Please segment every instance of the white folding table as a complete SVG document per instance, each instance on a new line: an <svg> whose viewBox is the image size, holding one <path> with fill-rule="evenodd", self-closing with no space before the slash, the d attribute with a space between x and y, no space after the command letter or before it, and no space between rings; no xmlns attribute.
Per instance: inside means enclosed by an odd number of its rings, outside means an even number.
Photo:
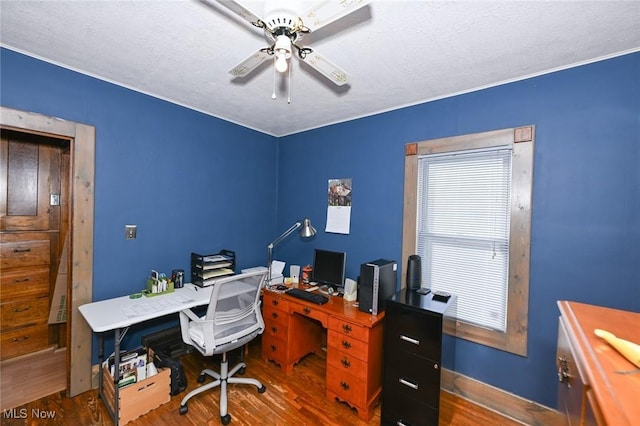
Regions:
<svg viewBox="0 0 640 426"><path fill-rule="evenodd" d="M143 296L136 298L125 296L94 302L80 306L79 310L91 328L93 332L98 333L99 341L99 394L114 421L115 426L118 426L119 380L119 368L114 368L114 387L115 391L113 409L113 413L103 391L103 373L102 364L104 360L104 350L103 333L114 331L114 365L118 366L120 362L120 343L130 326L168 315L177 313L183 310L199 306L208 305L212 292L212 286L202 288L188 283L182 288L178 289L171 293L150 297ZM235 285L222 287L220 298L232 297L256 288L240 281Z"/></svg>

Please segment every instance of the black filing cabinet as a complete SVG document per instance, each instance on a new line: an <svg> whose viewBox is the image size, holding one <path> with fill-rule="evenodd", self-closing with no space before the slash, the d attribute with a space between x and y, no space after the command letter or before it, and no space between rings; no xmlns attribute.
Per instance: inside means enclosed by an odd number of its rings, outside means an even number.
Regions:
<svg viewBox="0 0 640 426"><path fill-rule="evenodd" d="M440 394L441 372L443 366L454 371L455 337L442 335L445 325L455 331L456 296L452 296L446 303L432 300L432 294L421 295L412 290L403 289L387 300L385 309L384 358L381 421L383 425L404 425L408 426L431 425L438 425Z"/></svg>

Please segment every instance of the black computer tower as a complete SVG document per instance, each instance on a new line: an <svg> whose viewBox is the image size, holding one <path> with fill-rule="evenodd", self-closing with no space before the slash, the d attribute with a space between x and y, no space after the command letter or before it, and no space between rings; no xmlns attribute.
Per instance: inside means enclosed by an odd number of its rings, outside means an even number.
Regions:
<svg viewBox="0 0 640 426"><path fill-rule="evenodd" d="M360 270L358 296L359 310L376 315L384 310L385 300L390 297L396 292L397 274L397 263L393 260L379 259L373 261L361 264Z"/></svg>

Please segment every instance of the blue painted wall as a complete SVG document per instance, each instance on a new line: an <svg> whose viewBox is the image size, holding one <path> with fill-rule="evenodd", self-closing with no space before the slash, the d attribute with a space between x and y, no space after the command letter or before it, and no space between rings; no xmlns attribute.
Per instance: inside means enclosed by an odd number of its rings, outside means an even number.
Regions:
<svg viewBox="0 0 640 426"><path fill-rule="evenodd" d="M293 264L311 264L314 247L347 251L347 275L356 278L360 263L380 257L401 260L404 145L409 142L531 124L536 126L528 354L526 358L458 340L456 368L460 373L554 408L556 395L555 346L558 313L555 300L568 299L640 312L640 306L640 132L640 52L589 65L277 139L199 113L1 49L0 104L93 125L97 128L94 300L130 293L141 286L151 267L167 272L178 266L188 270L189 252L236 249L241 267L265 264L266 244L298 219L309 215L319 232L311 242L291 237L276 247L276 257ZM350 235L325 233L327 180L331 178L352 178L354 189ZM124 225L138 224L138 240L124 241ZM130 343L150 329L131 332ZM245 223L253 223L249 231L243 231Z"/></svg>
<svg viewBox="0 0 640 426"><path fill-rule="evenodd" d="M640 78L640 54L636 53L547 75L289 136L279 140L280 162L288 166L279 174L278 226L283 229L297 217L310 216L318 230L324 230L326 223L326 192L329 178L353 178L351 233L347 235L319 233L311 243L294 242L277 250L277 257L299 264L311 263L313 247L341 250L348 252L347 275L355 279L361 263L379 258L401 260L401 245L404 167L404 144L411 142L532 124L536 126L530 288L528 354L526 358L458 339L456 366L458 372L551 407L555 407L557 381L555 363L558 312L556 300L572 300L640 312Z"/></svg>
<svg viewBox="0 0 640 426"><path fill-rule="evenodd" d="M169 274L172 268L181 268L190 273L190 252L214 253L224 248L236 251L239 268L266 263L266 245L276 233L276 171L272 166L277 160L277 139L240 126L12 52L2 48L0 58L2 66L0 89L2 105L93 125L96 129L94 266L94 301L133 293L143 288L151 268ZM130 347L140 345L140 336L166 326L176 318L132 328L123 345ZM137 240L124 240L125 224L138 225ZM108 354L113 350L108 340ZM94 363L97 358L94 344Z"/></svg>

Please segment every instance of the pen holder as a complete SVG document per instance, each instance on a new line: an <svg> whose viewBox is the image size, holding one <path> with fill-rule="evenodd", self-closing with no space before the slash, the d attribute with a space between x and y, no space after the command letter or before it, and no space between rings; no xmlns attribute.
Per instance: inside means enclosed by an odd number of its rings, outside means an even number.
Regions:
<svg viewBox="0 0 640 426"><path fill-rule="evenodd" d="M174 292L174 283L170 279L164 278L159 278L149 277L147 280L146 290L142 293L147 297L151 297L169 293Z"/></svg>

